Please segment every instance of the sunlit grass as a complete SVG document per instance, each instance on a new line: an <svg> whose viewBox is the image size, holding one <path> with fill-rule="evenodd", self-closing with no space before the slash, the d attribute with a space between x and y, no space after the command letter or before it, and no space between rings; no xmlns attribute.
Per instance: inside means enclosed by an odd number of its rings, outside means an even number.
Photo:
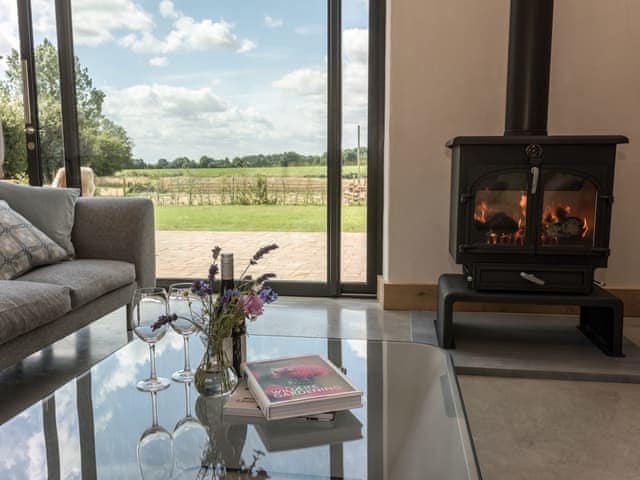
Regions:
<svg viewBox="0 0 640 480"><path fill-rule="evenodd" d="M156 229L162 230L225 231L231 232L238 231L275 231L298 232L325 232L327 225L327 207L319 206L237 205L222 205L220 206L161 206L156 208ZM366 206L342 206L342 226L344 232L365 232L366 218Z"/></svg>

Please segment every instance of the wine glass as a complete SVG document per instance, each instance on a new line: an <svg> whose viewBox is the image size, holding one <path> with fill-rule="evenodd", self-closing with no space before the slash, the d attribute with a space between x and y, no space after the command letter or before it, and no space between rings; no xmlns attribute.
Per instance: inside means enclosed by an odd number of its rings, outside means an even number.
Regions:
<svg viewBox="0 0 640 480"><path fill-rule="evenodd" d="M173 436L163 427L158 424L157 403L157 392L151 391L150 393L152 401L152 426L143 432L137 444L137 459L142 479L169 479L173 476L174 462L174 453Z"/></svg>
<svg viewBox="0 0 640 480"><path fill-rule="evenodd" d="M178 382L189 382L193 381L194 373L191 369L190 363L189 344L189 337L195 332L196 328L194 322L200 320L194 310L200 302L200 298L191 292L192 283L177 283L170 285L169 291L169 308L171 313L176 315L177 319L170 323L176 333L182 335L184 343L184 365L183 369L177 371L172 374L172 379Z"/></svg>
<svg viewBox="0 0 640 480"><path fill-rule="evenodd" d="M137 382L137 388L142 391L155 392L168 388L170 384L169 379L156 376L155 344L164 337L167 331L167 326L164 324L154 328L154 324L158 321L159 317L164 315L168 315L168 303L166 290L161 288L140 288L135 291L133 302L135 307L134 324L134 333L143 341L149 344L150 352L150 378Z"/></svg>
<svg viewBox="0 0 640 480"><path fill-rule="evenodd" d="M209 439L206 429L197 418L192 415L191 400L191 382L184 382L185 394L185 416L176 423L173 433L177 473L177 478L194 478L193 471L197 472L201 465L202 450L208 445Z"/></svg>

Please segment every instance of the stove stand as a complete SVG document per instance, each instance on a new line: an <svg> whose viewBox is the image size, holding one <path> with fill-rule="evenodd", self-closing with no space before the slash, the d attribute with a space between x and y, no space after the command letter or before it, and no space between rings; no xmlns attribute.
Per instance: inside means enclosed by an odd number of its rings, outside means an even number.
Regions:
<svg viewBox="0 0 640 480"><path fill-rule="evenodd" d="M469 285L464 275L454 274L445 274L440 276L438 283L438 302L436 322L437 337L441 348L455 349L453 317L453 306L457 301L490 303L517 304L571 305L580 307L580 321L577 328L595 345L607 355L615 357L624 357L622 350L623 326L623 303L620 299L598 286L594 286L592 293L588 295L578 294L534 293L490 292L473 290Z"/></svg>

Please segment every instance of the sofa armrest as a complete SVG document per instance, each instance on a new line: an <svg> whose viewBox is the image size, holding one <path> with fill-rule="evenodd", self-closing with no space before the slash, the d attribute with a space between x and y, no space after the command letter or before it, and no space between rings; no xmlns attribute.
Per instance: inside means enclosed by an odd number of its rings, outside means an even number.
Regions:
<svg viewBox="0 0 640 480"><path fill-rule="evenodd" d="M153 204L149 199L133 198L86 197L77 200L72 238L77 258L105 259L126 261L135 265L137 285L141 287L155 286L156 277L155 262L155 232Z"/></svg>

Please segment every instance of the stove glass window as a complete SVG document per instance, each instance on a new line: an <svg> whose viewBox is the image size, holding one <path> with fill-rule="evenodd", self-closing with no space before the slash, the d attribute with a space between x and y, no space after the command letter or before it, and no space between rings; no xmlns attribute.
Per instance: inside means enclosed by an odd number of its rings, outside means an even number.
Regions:
<svg viewBox="0 0 640 480"><path fill-rule="evenodd" d="M540 239L540 243L543 247L566 246L576 246L589 248L593 246L597 195L597 188L595 184L586 178L573 174L553 172L543 176L543 200Z"/></svg>
<svg viewBox="0 0 640 480"><path fill-rule="evenodd" d="M526 172L518 171L492 174L482 178L476 186L474 198L474 207L473 222L471 230L471 240L472 244L495 245L510 247L519 247L524 246L525 240L528 177Z"/></svg>

